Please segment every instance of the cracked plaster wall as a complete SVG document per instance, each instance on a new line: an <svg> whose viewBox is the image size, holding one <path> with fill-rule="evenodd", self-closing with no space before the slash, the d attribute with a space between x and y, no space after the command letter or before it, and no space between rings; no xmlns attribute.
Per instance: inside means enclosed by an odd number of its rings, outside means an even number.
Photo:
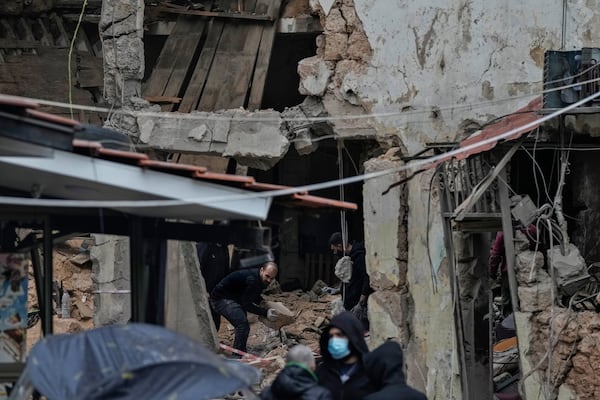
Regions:
<svg viewBox="0 0 600 400"><path fill-rule="evenodd" d="M525 104L541 91L544 50L560 50L562 41L566 50L598 46L600 34L596 27L600 17L598 0L568 2L564 19L562 3L550 4L541 0L521 2L503 0L492 5L486 1L460 1L452 4L439 0L412 2L401 0L311 0L311 6L320 14L324 33L317 41L317 56L302 61L298 69L303 93L321 98L329 115L372 113L400 113L394 117L382 116L371 119L333 122L333 130L342 138L376 137L383 146L399 146L407 155L421 151L425 143L459 140L491 119L511 112ZM406 280L410 305L403 306L403 313L382 312L378 300L369 305L376 326L392 336L407 333L410 337L405 345L409 382L426 388L430 398L461 398L455 359L451 300L441 228L438 199L434 196L431 203L431 230L425 223L429 193L429 177L425 173L408 183L408 254ZM376 205L369 205L378 192L369 195L367 191L383 191L387 185L379 179L365 184L365 227L367 242L386 235L368 227L382 217L369 215L367 208L378 208L391 219L401 218L397 210L384 208L385 200ZM378 274L394 274L396 263L377 263ZM427 253L428 249L437 275L437 291L433 291ZM356 32L361 36L354 35L363 50L358 53L349 51L351 35ZM391 288L380 288L374 299L387 297ZM395 324L384 323L386 319L396 322L398 314L407 319ZM369 262L376 260L371 254Z"/></svg>

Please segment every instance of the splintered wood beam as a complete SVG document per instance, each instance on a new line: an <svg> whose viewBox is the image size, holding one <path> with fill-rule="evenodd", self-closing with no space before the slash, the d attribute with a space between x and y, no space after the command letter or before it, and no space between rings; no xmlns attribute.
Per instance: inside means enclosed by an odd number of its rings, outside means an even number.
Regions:
<svg viewBox="0 0 600 400"><path fill-rule="evenodd" d="M54 3L55 7L60 8L58 7L67 8L80 8L84 5L84 0L54 0ZM90 7L100 7L102 4L102 0L87 0L87 6Z"/></svg>
<svg viewBox="0 0 600 400"><path fill-rule="evenodd" d="M234 19L240 19L256 21L272 21L275 19L270 15L261 15L246 13L219 12L213 11L209 11L195 10L183 8L176 8L168 7L161 5L162 6L152 7L155 11L162 13L169 13L178 14L199 16L219 18Z"/></svg>
<svg viewBox="0 0 600 400"><path fill-rule="evenodd" d="M182 98L178 97L166 96L144 96L143 98L148 101L152 103L166 103L177 104L181 103Z"/></svg>

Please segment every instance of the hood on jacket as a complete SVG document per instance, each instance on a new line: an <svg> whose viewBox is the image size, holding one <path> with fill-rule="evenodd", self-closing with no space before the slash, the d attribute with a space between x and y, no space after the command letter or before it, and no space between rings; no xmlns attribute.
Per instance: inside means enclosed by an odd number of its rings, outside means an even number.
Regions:
<svg viewBox="0 0 600 400"><path fill-rule="evenodd" d="M364 358L365 366L372 381L378 386L394 384L405 384L405 378L403 370L403 352L399 344L394 341L387 341L375 349Z"/></svg>
<svg viewBox="0 0 600 400"><path fill-rule="evenodd" d="M329 332L330 328L335 327L343 331L349 340L351 351L357 353L362 358L369 351L364 338L364 328L362 323L349 311L344 311L332 318L329 325L325 327L319 341L320 347L320 352L323 360L329 361L333 360L328 350Z"/></svg>
<svg viewBox="0 0 600 400"><path fill-rule="evenodd" d="M363 242L353 242L352 245L351 249L348 255L354 260L355 259L359 256L362 255L366 254L366 250Z"/></svg>
<svg viewBox="0 0 600 400"><path fill-rule="evenodd" d="M403 353L399 344L393 341L389 341L384 343L365 356L364 361L365 369L369 378L379 390L367 396L363 400L395 400L399 399L408 400L427 400L426 396L422 393L410 387L406 384L403 369Z"/></svg>
<svg viewBox="0 0 600 400"><path fill-rule="evenodd" d="M316 377L308 369L298 365L287 365L280 373L274 381L271 387L271 391L276 398L285 399L299 398L307 391L317 384Z"/></svg>

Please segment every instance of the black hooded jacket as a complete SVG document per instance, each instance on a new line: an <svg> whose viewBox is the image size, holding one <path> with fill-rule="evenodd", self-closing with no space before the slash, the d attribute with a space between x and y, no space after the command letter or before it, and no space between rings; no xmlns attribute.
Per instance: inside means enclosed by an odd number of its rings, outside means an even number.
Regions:
<svg viewBox="0 0 600 400"><path fill-rule="evenodd" d="M406 384L403 369L403 353L400 346L397 342L389 341L384 343L365 356L364 361L367 373L371 380L377 387L377 391L365 397L364 400L427 400L426 396L420 392L410 387Z"/></svg>
<svg viewBox="0 0 600 400"><path fill-rule="evenodd" d="M363 242L353 242L349 256L352 261L352 275L350 281L345 286L344 308L351 311L353 307L357 305L360 299L361 295L369 296L374 290L370 287L370 281L366 269L365 255L366 251Z"/></svg>
<svg viewBox="0 0 600 400"><path fill-rule="evenodd" d="M318 365L316 373L320 384L329 390L332 394L334 400L362 400L367 394L372 393L375 389L367 377L363 363L363 358L368 352L368 348L364 338L364 329L362 324L351 312L345 311L332 318L331 322L324 330L319 340L322 362ZM342 383L340 377L340 368L344 366L343 361L333 359L328 350L329 334L329 330L332 326L339 329L348 337L350 349L352 353L357 355L359 359L347 382Z"/></svg>
<svg viewBox="0 0 600 400"><path fill-rule="evenodd" d="M261 400L333 400L331 393L324 387L318 385L316 376L306 367L301 366L297 364L289 364L279 374L271 386L261 393Z"/></svg>

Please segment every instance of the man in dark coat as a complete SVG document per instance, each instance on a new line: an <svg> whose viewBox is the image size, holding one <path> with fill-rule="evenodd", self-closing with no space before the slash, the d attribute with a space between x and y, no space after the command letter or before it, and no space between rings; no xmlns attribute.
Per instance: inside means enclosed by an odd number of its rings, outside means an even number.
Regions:
<svg viewBox="0 0 600 400"><path fill-rule="evenodd" d="M286 358L286 366L278 375L271 386L261 393L261 400L333 400L331 394L328 390L317 383L317 377L314 372L316 367L314 357L310 348L303 345L298 345L291 348L288 352Z"/></svg>
<svg viewBox="0 0 600 400"><path fill-rule="evenodd" d="M329 240L330 248L334 254L348 255L352 261L352 274L349 282L344 284L343 292L344 298L344 308L349 311L353 309L359 302L365 306L368 296L374 291L370 286L370 281L366 269L365 255L366 251L363 242L356 242L348 243L344 249L341 232L333 233Z"/></svg>
<svg viewBox="0 0 600 400"><path fill-rule="evenodd" d="M261 301L261 292L277 277L278 266L272 261L266 263L259 269L254 268L237 270L229 274L216 285L210 294L210 306L214 311L228 320L235 327L235 337L233 347L245 353L250 328L246 313L250 312L267 318L272 321L276 320L278 316L276 310L263 308L258 305Z"/></svg>
<svg viewBox="0 0 600 400"><path fill-rule="evenodd" d="M364 357L364 364L368 375L372 382L377 386L378 390L364 398L364 400L427 400L426 396L422 393L410 387L406 384L403 369L403 353L399 343L392 341L387 341Z"/></svg>
<svg viewBox="0 0 600 400"><path fill-rule="evenodd" d="M324 329L319 342L322 361L317 367L317 375L320 384L331 391L334 400L361 400L368 394L374 391L374 387L367 376L363 362L363 358L368 352L368 348L364 339L364 329L362 324L351 312L345 311L332 318L330 324Z"/></svg>

